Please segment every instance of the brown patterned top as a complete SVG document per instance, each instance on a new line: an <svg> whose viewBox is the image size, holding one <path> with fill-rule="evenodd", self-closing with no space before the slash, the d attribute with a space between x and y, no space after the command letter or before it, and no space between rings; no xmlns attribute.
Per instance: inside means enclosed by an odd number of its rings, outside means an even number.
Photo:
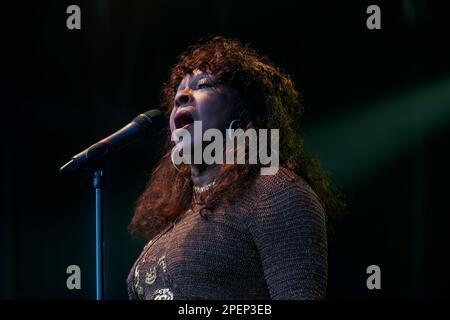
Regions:
<svg viewBox="0 0 450 320"><path fill-rule="evenodd" d="M215 299L219 300L234 299L319 299L325 296L327 280L327 246L326 217L319 198L303 179L286 169L280 168L277 174L270 176L258 176L252 187L229 207L220 207L203 217L199 214L198 205L182 215L148 243L130 271L127 281L130 299L153 299L157 300L186 299Z"/></svg>

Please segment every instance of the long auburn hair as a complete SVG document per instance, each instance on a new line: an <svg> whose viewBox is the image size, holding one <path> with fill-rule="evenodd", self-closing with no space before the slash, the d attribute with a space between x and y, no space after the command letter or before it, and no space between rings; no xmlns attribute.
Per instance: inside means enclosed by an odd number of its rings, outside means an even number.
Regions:
<svg viewBox="0 0 450 320"><path fill-rule="evenodd" d="M327 215L328 220L344 208L344 203L325 172L318 161L305 154L302 138L298 136L299 120L304 110L297 90L290 76L247 45L238 40L215 36L192 46L179 56L177 64L171 68L168 81L163 85L161 96L161 106L168 116L171 112L177 87L186 74L190 74L196 69L208 72L214 75L219 83L237 92L239 108L238 116L243 129L254 128L279 129L279 164L294 172L305 180L320 198ZM137 200L134 216L129 226L129 231L133 236L151 239L192 205L193 188L189 165L181 165L179 172L173 167L170 155L173 144L168 134L164 155L151 174L147 187ZM202 206L200 213L213 210L220 203L230 204L248 188L259 171L260 164L221 164L216 180L216 186L201 194Z"/></svg>

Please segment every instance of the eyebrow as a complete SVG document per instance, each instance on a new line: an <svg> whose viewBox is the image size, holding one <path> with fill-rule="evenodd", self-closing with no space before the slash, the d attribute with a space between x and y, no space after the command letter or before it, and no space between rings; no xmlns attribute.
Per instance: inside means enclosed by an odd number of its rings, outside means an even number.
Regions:
<svg viewBox="0 0 450 320"><path fill-rule="evenodd" d="M195 83L204 78L209 78L212 80L210 75L207 73L202 73L194 75L193 75L188 82L189 85L191 85L194 83ZM177 92L185 89L186 85L183 85L182 87L181 83L177 88Z"/></svg>

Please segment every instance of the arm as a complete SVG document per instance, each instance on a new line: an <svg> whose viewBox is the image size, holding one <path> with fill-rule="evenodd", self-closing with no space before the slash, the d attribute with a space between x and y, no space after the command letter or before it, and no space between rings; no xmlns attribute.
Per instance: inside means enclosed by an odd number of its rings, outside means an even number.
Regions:
<svg viewBox="0 0 450 320"><path fill-rule="evenodd" d="M250 219L249 230L253 237L261 259L267 284L272 299L320 299L325 297L327 278L327 238L325 213L315 193L304 183L285 182L280 185L272 187L270 191L263 195L260 200L256 211Z"/></svg>

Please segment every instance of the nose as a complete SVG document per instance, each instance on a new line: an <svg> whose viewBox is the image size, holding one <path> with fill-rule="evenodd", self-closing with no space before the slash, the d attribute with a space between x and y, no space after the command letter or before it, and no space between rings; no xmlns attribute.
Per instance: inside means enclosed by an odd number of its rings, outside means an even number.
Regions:
<svg viewBox="0 0 450 320"><path fill-rule="evenodd" d="M178 107L191 103L193 99L190 91L187 87L186 89L176 94L175 101L175 106Z"/></svg>

